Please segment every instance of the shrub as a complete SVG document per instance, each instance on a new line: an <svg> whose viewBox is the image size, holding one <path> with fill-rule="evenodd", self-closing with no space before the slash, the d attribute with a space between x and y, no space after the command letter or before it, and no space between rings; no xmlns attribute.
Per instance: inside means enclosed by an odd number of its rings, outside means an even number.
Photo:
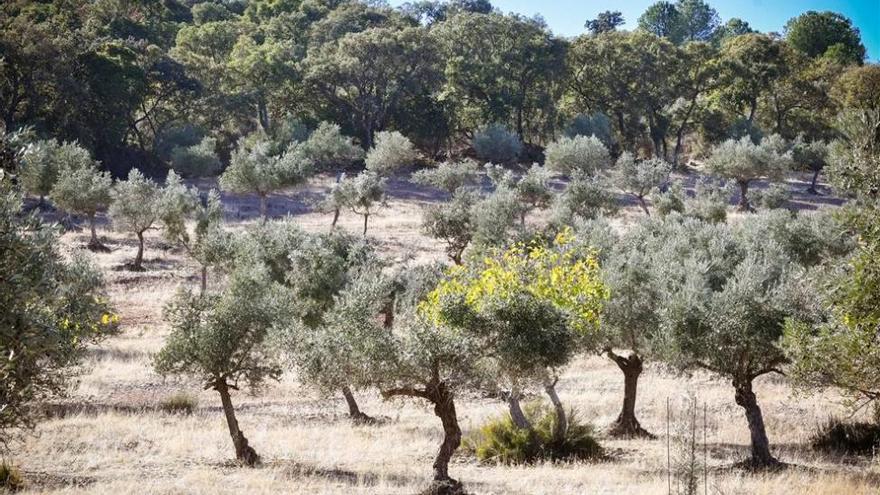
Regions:
<svg viewBox="0 0 880 495"><path fill-rule="evenodd" d="M197 144L190 146L177 146L172 149L170 155L171 169L184 178L215 176L221 171L222 165L215 152L216 146L216 140L210 137L206 137Z"/></svg>
<svg viewBox="0 0 880 495"><path fill-rule="evenodd" d="M609 149L614 143L612 135L610 119L604 114L600 113L596 113L591 115L577 114L565 129L565 133L568 137L585 136L594 136L600 140Z"/></svg>
<svg viewBox="0 0 880 495"><path fill-rule="evenodd" d="M791 196L791 194L787 187L781 184L771 184L767 188L753 192L754 201L758 207L765 209L770 209L783 208Z"/></svg>
<svg viewBox="0 0 880 495"><path fill-rule="evenodd" d="M571 225L576 219L583 219L587 220L596 218L601 215L612 215L618 210L617 198L609 189L603 178L598 175L588 175L577 171L563 192L555 197L553 207L553 222L558 225Z"/></svg>
<svg viewBox="0 0 880 495"><path fill-rule="evenodd" d="M489 420L468 442L480 461L502 464L524 464L547 460L556 461L588 460L603 457L604 450L595 438L595 431L592 426L579 420L576 411L570 410L568 416L568 426L563 437L559 439L554 439L556 415L550 407L540 404L530 404L525 408L526 415L534 426L533 433L516 426L508 414Z"/></svg>
<svg viewBox="0 0 880 495"><path fill-rule="evenodd" d="M560 173L571 175L577 172L592 174L609 166L611 161L609 152L599 139L593 136L577 136L573 138L564 137L548 145L545 151L546 163L547 167Z"/></svg>
<svg viewBox="0 0 880 495"><path fill-rule="evenodd" d="M365 161L366 168L382 176L387 176L404 166L411 165L418 159L419 154L409 139L396 131L388 132L383 131L376 135L374 147L368 152Z"/></svg>
<svg viewBox="0 0 880 495"><path fill-rule="evenodd" d="M433 168L420 170L412 175L412 181L421 185L433 187L447 192L452 193L462 187L478 184L480 176L480 168L474 160L466 159L459 162L444 162Z"/></svg>
<svg viewBox="0 0 880 495"><path fill-rule="evenodd" d="M178 392L162 400L159 405L159 409L170 414L176 414L191 415L198 405L198 401L196 397L184 392Z"/></svg>
<svg viewBox="0 0 880 495"><path fill-rule="evenodd" d="M472 142L473 147L478 158L496 163L505 163L514 162L519 156L522 151L523 146L518 136L500 124L493 124L486 127L474 135Z"/></svg>
<svg viewBox="0 0 880 495"><path fill-rule="evenodd" d="M710 180L701 180L696 183L694 196L685 201L685 209L687 215L704 221L718 223L726 221L727 210L733 191L732 183L724 182L717 183Z"/></svg>
<svg viewBox="0 0 880 495"><path fill-rule="evenodd" d="M837 418L830 418L820 425L810 440L811 447L815 450L828 453L839 454L864 455L868 456L873 455L880 450L880 424L859 422L847 423Z"/></svg>
<svg viewBox="0 0 880 495"><path fill-rule="evenodd" d="M24 480L21 471L10 462L5 460L0 461L0 490L12 492L19 491L24 487Z"/></svg>
<svg viewBox="0 0 880 495"><path fill-rule="evenodd" d="M297 146L297 152L310 161L317 171L323 171L338 167L345 167L364 158L364 152L351 138L342 134L339 125L322 122L308 138Z"/></svg>
<svg viewBox="0 0 880 495"><path fill-rule="evenodd" d="M183 126L169 128L159 134L155 140L154 148L158 156L165 161L169 161L173 150L179 147L184 148L198 145L203 140L204 132L200 129L191 125L181 125Z"/></svg>
<svg viewBox="0 0 880 495"><path fill-rule="evenodd" d="M64 169L76 169L93 167L95 163L89 152L74 142L60 143L54 139L37 142L24 153L19 178L21 185L25 191L40 198L41 203L49 195L57 180L59 173Z"/></svg>

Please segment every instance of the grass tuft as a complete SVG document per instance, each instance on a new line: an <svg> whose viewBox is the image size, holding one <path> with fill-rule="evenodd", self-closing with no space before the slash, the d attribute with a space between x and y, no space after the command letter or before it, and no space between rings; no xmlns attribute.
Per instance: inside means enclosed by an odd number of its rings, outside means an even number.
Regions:
<svg viewBox="0 0 880 495"><path fill-rule="evenodd" d="M12 492L21 490L24 486L24 480L21 471L10 462L4 459L5 460L0 460L0 491L7 491Z"/></svg>
<svg viewBox="0 0 880 495"><path fill-rule="evenodd" d="M837 454L870 456L880 451L880 424L859 422L848 423L836 418L829 418L825 423L821 424L810 440L811 447L818 451Z"/></svg>
<svg viewBox="0 0 880 495"><path fill-rule="evenodd" d="M196 409L198 402L194 396L184 392L178 392L166 398L160 403L159 408L163 411L170 414L175 414L190 415Z"/></svg>

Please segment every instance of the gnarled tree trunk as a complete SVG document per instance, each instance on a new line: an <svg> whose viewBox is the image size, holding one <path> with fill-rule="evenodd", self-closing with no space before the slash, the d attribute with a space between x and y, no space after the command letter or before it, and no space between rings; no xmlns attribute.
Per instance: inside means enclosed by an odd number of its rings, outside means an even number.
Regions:
<svg viewBox="0 0 880 495"><path fill-rule="evenodd" d="M363 231L362 235L365 237L367 235L367 231L368 225L369 214L363 214L364 218Z"/></svg>
<svg viewBox="0 0 880 495"><path fill-rule="evenodd" d="M811 184L809 188L808 188L806 192L813 195L819 195L818 191L816 188L818 177L822 169L816 169L812 175Z"/></svg>
<svg viewBox="0 0 880 495"><path fill-rule="evenodd" d="M108 251L107 247L101 243L97 235L96 228L96 219L94 214L88 216L90 232L90 239L86 247L92 251Z"/></svg>
<svg viewBox="0 0 880 495"><path fill-rule="evenodd" d="M444 383L440 383L433 387L431 395L435 414L441 421L444 432L444 438L433 464L433 481L451 481L448 472L448 465L452 456L461 443L461 431L458 422L453 396Z"/></svg>
<svg viewBox="0 0 880 495"><path fill-rule="evenodd" d="M605 352L618 366L624 374L624 398L621 412L611 426L609 432L610 436L623 437L642 437L655 438L652 434L642 428L635 414L638 379L643 370L643 362L637 353L633 353L626 357L616 354L610 349Z"/></svg>
<svg viewBox="0 0 880 495"><path fill-rule="evenodd" d="M250 447L247 439L239 428L229 392L229 385L224 381L219 381L214 384L214 389L220 394L223 409L231 437L233 442L237 460L250 467L256 466L260 462L260 458L252 447Z"/></svg>
<svg viewBox="0 0 880 495"><path fill-rule="evenodd" d="M770 468L778 465L779 461L772 456L761 410L757 403L756 396L752 389L752 379L740 381L734 380L735 396L736 403L744 409L751 437L751 456L749 460L750 466L756 468Z"/></svg>

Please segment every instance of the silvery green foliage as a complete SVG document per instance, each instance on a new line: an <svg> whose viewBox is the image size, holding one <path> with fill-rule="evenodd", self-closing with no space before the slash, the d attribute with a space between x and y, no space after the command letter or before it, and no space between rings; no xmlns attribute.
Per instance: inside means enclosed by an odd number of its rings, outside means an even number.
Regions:
<svg viewBox="0 0 880 495"><path fill-rule="evenodd" d="M478 184L480 179L480 167L474 160L468 159L455 162L444 162L433 168L429 168L418 171L412 175L412 181L417 184L436 188L445 191L449 193L453 193L460 188L470 186L474 186Z"/></svg>
<svg viewBox="0 0 880 495"><path fill-rule="evenodd" d="M332 305L323 314L319 325L310 325L296 318L288 331L288 338L295 335L296 343L287 349L301 376L309 383L327 392L337 391L343 387L365 388L374 384L376 369L393 367L395 354L392 340L388 338L390 331L377 316L386 309L394 281L377 270L364 270L353 274L332 299Z"/></svg>
<svg viewBox="0 0 880 495"><path fill-rule="evenodd" d="M203 198L196 187L187 187L172 170L166 179L166 183L159 196L157 203L160 221L163 227L163 235L167 240L184 248L190 256L206 267L212 265L220 254L228 252L228 248L217 252L217 241L227 236L221 234L223 209L218 191L212 189ZM193 221L192 232L188 227L187 221Z"/></svg>
<svg viewBox="0 0 880 495"><path fill-rule="evenodd" d="M835 141L830 145L828 175L831 182L837 190L852 196L876 199L880 191L880 139L877 134L877 130L880 126L880 107L872 110L850 110L842 112L838 117L836 127L843 137Z"/></svg>
<svg viewBox="0 0 880 495"><path fill-rule="evenodd" d="M0 395L0 450L4 450L14 433L23 428L30 428L39 416L36 409L43 401L68 391L78 365L91 347L113 333L117 326L101 321L110 314L101 272L77 250L70 259L61 253L59 235L55 226L42 222L36 213L25 213L22 208L22 198L9 179L0 174L0 264L3 268L0 278Z"/></svg>
<svg viewBox="0 0 880 495"><path fill-rule="evenodd" d="M414 164L419 158L419 154L410 140L397 131L383 131L376 134L373 148L368 151L365 161L366 169L382 176L389 176L402 167Z"/></svg>
<svg viewBox="0 0 880 495"><path fill-rule="evenodd" d="M730 179L737 183L741 190L740 209L747 210L751 209L747 195L748 186L751 181L764 177L770 180L780 180L793 165L791 151L783 151L786 146L785 141L775 135L764 138L759 144L755 144L750 138L746 137L739 140L728 140L716 146L705 163L707 171L724 178Z"/></svg>
<svg viewBox="0 0 880 495"><path fill-rule="evenodd" d="M777 140L770 137L763 139L760 144L755 144L748 138L743 138L739 140L728 140L715 147L710 156L706 161L707 170L711 173L740 182L746 182L763 177L774 179L781 178L785 172L791 168L791 153L779 153Z"/></svg>
<svg viewBox="0 0 880 495"><path fill-rule="evenodd" d="M786 203L791 199L791 193L787 186L783 184L771 184L763 189L756 190L753 194L753 200L756 206L763 209L776 209L785 207Z"/></svg>
<svg viewBox="0 0 880 495"><path fill-rule="evenodd" d="M112 180L108 172L99 171L96 165L93 161L91 164L75 167L62 167L51 190L50 196L52 201L61 209L71 213L84 215L91 218L98 212L110 204L112 184Z"/></svg>
<svg viewBox="0 0 880 495"><path fill-rule="evenodd" d="M509 189L515 187L517 180L516 174L512 171L502 165L490 163L486 163L484 166L484 170L488 178L495 188L507 188Z"/></svg>
<svg viewBox="0 0 880 495"><path fill-rule="evenodd" d="M466 187L459 187L453 194L450 201L426 206L423 213L422 230L431 237L442 240L446 245L446 254L455 264L461 264L464 251L472 241L474 234L474 218L477 213L473 210L480 200L479 192Z"/></svg>
<svg viewBox="0 0 880 495"><path fill-rule="evenodd" d="M822 170L827 164L829 156L829 148L827 143L820 140L809 142L805 141L803 135L798 135L791 147L793 162L797 167L816 172Z"/></svg>
<svg viewBox="0 0 880 495"><path fill-rule="evenodd" d="M297 150L297 145L290 146L282 155L270 155L270 143L266 141L259 141L249 147L242 143L234 150L230 158L230 163L220 179L220 184L223 189L238 193L255 193L262 197L283 188L299 185L305 182L311 174L313 169L310 161L305 159Z"/></svg>
<svg viewBox="0 0 880 495"><path fill-rule="evenodd" d="M20 160L21 164L18 176L20 183L25 191L41 198L50 195L60 172L64 169L74 170L84 168L95 168L95 162L87 150L80 146L75 142L60 143L54 139L37 142L27 148Z"/></svg>
<svg viewBox="0 0 880 495"><path fill-rule="evenodd" d="M516 161L522 151L523 147L519 137L501 124L492 124L476 132L472 140L472 145L478 158L495 163L510 163Z"/></svg>
<svg viewBox="0 0 880 495"><path fill-rule="evenodd" d="M165 309L165 318L172 328L163 348L155 357L155 369L162 375L192 375L206 386L212 386L221 381L239 387L246 384L252 389L257 389L268 379L279 379L281 371L275 348L268 344L267 338L275 327L286 319L289 299L282 289L270 280L265 271L251 265L245 270L238 270L232 274L227 287L220 294L198 295L185 291L179 293Z"/></svg>
<svg viewBox="0 0 880 495"><path fill-rule="evenodd" d="M548 206L553 198L553 193L550 184L552 174L544 167L537 164L533 164L526 173L522 175L516 183L515 187L518 196L523 206L524 214L530 210L536 208L543 208Z"/></svg>
<svg viewBox="0 0 880 495"><path fill-rule="evenodd" d="M612 175L612 179L616 186L626 193L635 196L646 213L649 213L644 199L652 189L660 187L667 182L672 169L671 164L661 159L654 158L643 160L637 160L630 152L625 152L618 158Z"/></svg>
<svg viewBox="0 0 880 495"><path fill-rule="evenodd" d="M658 258L654 275L661 297L660 325L670 362L683 366L699 365L736 380L750 380L782 364L785 358L778 344L786 318L810 313L809 294L804 294L806 269L847 249L842 238L818 230L828 220L796 217L785 211L773 211L747 218L735 224L713 224L672 215L662 221L661 228L672 229L667 242L657 246Z"/></svg>
<svg viewBox="0 0 880 495"><path fill-rule="evenodd" d="M614 143L611 127L610 119L605 115L601 113L595 113L591 115L577 114L565 128L565 135L572 138L578 136L594 136L600 140L609 150Z"/></svg>
<svg viewBox="0 0 880 495"><path fill-rule="evenodd" d="M507 244L510 239L509 231L515 225L521 214L522 207L516 190L506 187L500 187L491 194L479 201L472 210L474 213L472 221L474 228L473 242L482 246L501 246Z"/></svg>
<svg viewBox="0 0 880 495"><path fill-rule="evenodd" d="M326 122L322 122L311 134L308 139L300 143L296 147L298 153L311 162L317 171L324 171L339 167L345 167L364 159L364 152L359 146L355 144L352 138L342 135L339 125Z"/></svg>
<svg viewBox="0 0 880 495"><path fill-rule="evenodd" d="M552 222L557 225L571 225L579 219L592 219L602 215L612 215L618 210L617 199L602 175L593 175L576 172L562 192L555 197L552 207Z"/></svg>
<svg viewBox="0 0 880 495"><path fill-rule="evenodd" d="M573 175L577 172L588 175L594 174L610 166L611 162L610 154L604 144L594 136L576 136L572 138L566 136L546 146L545 154L545 165L552 170L567 175Z"/></svg>
<svg viewBox="0 0 880 495"><path fill-rule="evenodd" d="M170 162L172 170L183 177L208 177L217 175L222 169L222 165L216 154L216 140L211 137L205 137L197 144L189 146L175 146L170 153Z"/></svg>
<svg viewBox="0 0 880 495"><path fill-rule="evenodd" d="M330 198L335 202L338 197L339 204L364 217L364 226L363 233L366 234L368 218L377 210L386 205L385 194L387 179L370 170L366 170L352 178L343 176L335 188L339 189L331 192Z"/></svg>
<svg viewBox="0 0 880 495"><path fill-rule="evenodd" d="M726 221L729 202L733 194L733 184L729 182L706 179L700 179L695 183L694 193L691 197L686 194L680 181L675 181L670 184L665 191L654 190L651 197L656 211L662 216L666 216L674 211L686 216L712 222L722 222Z"/></svg>
<svg viewBox="0 0 880 495"><path fill-rule="evenodd" d="M145 177L138 169L132 169L129 173L127 180L117 182L111 193L112 201L108 212L113 224L114 228L121 232L127 232L141 234L151 227L158 219L158 203L161 191L160 187L151 179Z"/></svg>

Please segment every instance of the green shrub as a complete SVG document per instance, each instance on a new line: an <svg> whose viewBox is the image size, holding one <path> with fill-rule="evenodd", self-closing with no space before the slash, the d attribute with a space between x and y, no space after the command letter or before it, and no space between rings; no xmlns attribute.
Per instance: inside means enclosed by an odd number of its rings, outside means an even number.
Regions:
<svg viewBox="0 0 880 495"><path fill-rule="evenodd" d="M13 492L22 489L24 486L24 480L20 470L11 463L3 459L0 463L0 490Z"/></svg>
<svg viewBox="0 0 880 495"><path fill-rule="evenodd" d="M159 409L170 414L174 414L191 415L196 408L198 404L197 398L185 392L178 392L162 400L159 405Z"/></svg>
<svg viewBox="0 0 880 495"><path fill-rule="evenodd" d="M572 138L564 137L547 145L545 152L545 165L550 169L563 174L572 176L579 172L586 175L592 175L610 166L611 158L607 149L596 136L576 136Z"/></svg>
<svg viewBox="0 0 880 495"><path fill-rule="evenodd" d="M215 176L221 172L222 165L215 152L216 144L216 140L210 137L206 137L197 144L190 146L177 146L172 149L170 155L170 164L172 169L179 175L186 178Z"/></svg>
<svg viewBox="0 0 880 495"><path fill-rule="evenodd" d="M851 423L844 422L838 418L830 418L819 426L809 442L814 450L835 454L874 455L880 448L880 424L859 422Z"/></svg>
<svg viewBox="0 0 880 495"><path fill-rule="evenodd" d="M519 156L522 151L522 144L518 136L500 124L493 124L488 126L474 135L472 142L473 147L478 158L495 163L505 163L514 162Z"/></svg>
<svg viewBox="0 0 880 495"><path fill-rule="evenodd" d="M781 184L770 184L767 188L755 191L754 195L754 201L759 208L770 209L783 208L791 196L791 194L787 187Z"/></svg>
<svg viewBox="0 0 880 495"><path fill-rule="evenodd" d="M525 413L533 427L533 431L517 428L508 414L490 420L485 424L467 441L467 445L481 461L503 464L524 464L542 461L565 461L595 459L602 457L605 452L595 438L595 431L592 425L581 422L575 410L570 410L568 414L568 427L562 439L554 439L556 416L551 408L543 404L537 403L526 406Z"/></svg>

